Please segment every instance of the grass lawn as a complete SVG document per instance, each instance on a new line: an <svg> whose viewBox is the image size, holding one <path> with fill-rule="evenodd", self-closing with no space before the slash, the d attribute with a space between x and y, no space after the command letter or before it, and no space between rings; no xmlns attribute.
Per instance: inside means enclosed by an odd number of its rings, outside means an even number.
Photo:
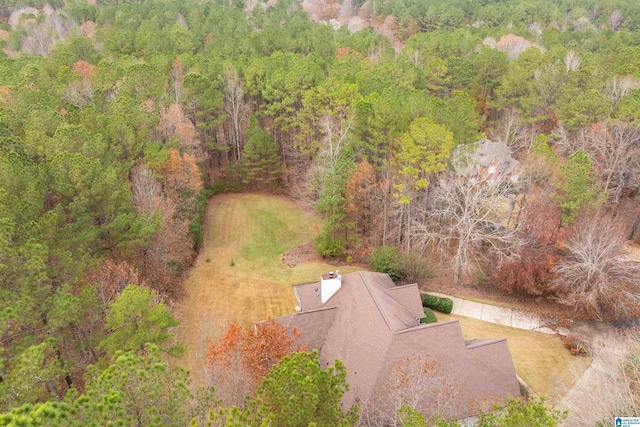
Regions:
<svg viewBox="0 0 640 427"><path fill-rule="evenodd" d="M320 231L320 222L290 201L280 197L250 194L224 194L210 199L204 229L204 244L196 264L191 270L185 285L187 295L181 303L178 312L180 325L177 329L177 338L187 346L187 352L179 364L191 372L195 383L202 384L206 367L206 342L216 337L231 320L248 326L254 321L294 313L296 302L292 288L293 284L319 280L320 275L337 267L320 263L306 263L290 268L281 262L281 254L314 238ZM346 267L340 267L341 272L348 273L357 269Z"/></svg>
<svg viewBox="0 0 640 427"><path fill-rule="evenodd" d="M552 403L556 403L573 384L581 373L587 368L591 361L589 357L582 357L572 356L562 344L558 336L514 328L482 321L466 317L436 313L438 321L459 319L465 339L502 338L507 338L508 344L517 374L538 394L546 396Z"/></svg>

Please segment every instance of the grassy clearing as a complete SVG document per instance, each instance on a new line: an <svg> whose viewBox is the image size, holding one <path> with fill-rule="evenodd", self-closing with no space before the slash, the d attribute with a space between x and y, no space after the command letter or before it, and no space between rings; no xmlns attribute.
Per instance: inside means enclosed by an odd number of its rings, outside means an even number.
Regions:
<svg viewBox="0 0 640 427"><path fill-rule="evenodd" d="M590 358L573 356L565 349L557 336L519 329L491 323L465 317L436 313L439 321L456 319L460 322L465 339L506 338L512 357L517 374L538 394L546 396L552 403L556 403L567 391L591 362Z"/></svg>
<svg viewBox="0 0 640 427"><path fill-rule="evenodd" d="M180 363L193 374L195 383L202 384L206 367L205 354L207 341L215 338L230 320L246 325L254 321L293 313L296 303L292 288L293 284L317 280L322 273L335 269L335 266L319 263L305 263L290 269L281 262L281 254L314 238L320 231L320 222L311 215L284 198L250 194L227 194L216 196L210 200L205 220L203 248L196 264L192 269L185 284L187 295L180 305L178 316L181 323L177 331L178 339L187 345L187 353ZM345 273L356 270L346 267L340 269Z"/></svg>

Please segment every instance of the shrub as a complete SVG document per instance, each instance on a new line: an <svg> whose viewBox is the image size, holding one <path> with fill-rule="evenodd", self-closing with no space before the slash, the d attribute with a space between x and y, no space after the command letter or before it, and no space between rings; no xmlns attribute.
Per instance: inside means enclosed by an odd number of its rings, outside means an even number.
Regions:
<svg viewBox="0 0 640 427"><path fill-rule="evenodd" d="M421 295L423 307L427 307L441 312L446 314L450 314L452 310L453 306L453 301L448 298L444 298L426 294Z"/></svg>
<svg viewBox="0 0 640 427"><path fill-rule="evenodd" d="M426 307L424 307L424 312L425 316L419 320L421 324L436 323L437 319L435 313L430 309Z"/></svg>
<svg viewBox="0 0 640 427"><path fill-rule="evenodd" d="M579 339L574 336L568 336L561 339L563 346L569 350L570 354L577 356L588 356L590 353L588 348L584 341L584 340Z"/></svg>
<svg viewBox="0 0 640 427"><path fill-rule="evenodd" d="M319 254L325 257L333 257L340 256L343 252L344 247L344 243L343 239L332 236L330 231L325 228L318 237L314 240L314 245Z"/></svg>
<svg viewBox="0 0 640 427"><path fill-rule="evenodd" d="M377 272L387 273L393 280L398 280L403 278L403 274L400 254L396 248L391 246L382 246L373 252L369 258L369 262L373 270Z"/></svg>
<svg viewBox="0 0 640 427"><path fill-rule="evenodd" d="M400 274L405 281L411 283L417 282L424 279L432 278L434 276L429 267L427 259L417 252L410 252L408 253L404 253L400 255Z"/></svg>

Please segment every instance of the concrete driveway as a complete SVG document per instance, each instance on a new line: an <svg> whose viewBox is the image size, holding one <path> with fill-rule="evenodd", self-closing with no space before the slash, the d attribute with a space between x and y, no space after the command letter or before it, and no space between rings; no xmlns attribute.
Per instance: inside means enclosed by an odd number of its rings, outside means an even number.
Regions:
<svg viewBox="0 0 640 427"><path fill-rule="evenodd" d="M451 299L453 302L453 308L451 313L456 315L473 318L484 321L517 328L551 334L557 334L566 335L570 332L565 328L560 327L553 329L547 326L550 322L535 315L530 313L515 309L500 307L484 303L467 300L440 293L430 292L425 292L428 294Z"/></svg>

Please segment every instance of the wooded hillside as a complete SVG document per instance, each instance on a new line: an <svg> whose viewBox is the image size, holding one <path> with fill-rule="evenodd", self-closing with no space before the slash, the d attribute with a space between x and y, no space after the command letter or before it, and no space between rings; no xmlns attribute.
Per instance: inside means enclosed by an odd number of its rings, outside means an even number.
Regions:
<svg viewBox="0 0 640 427"><path fill-rule="evenodd" d="M426 257L448 269L454 283L476 277L507 293L553 297L581 317L627 321L640 315L639 265L629 257L628 242L640 242L638 194L640 175L640 4L632 0L462 1L397 0L317 2L238 0L51 1L4 1L0 9L0 349L0 413L22 404L63 397L71 386L83 391L89 365L106 366L121 351L137 351L150 343L172 354L180 353L166 331L175 323L170 310L180 301L182 280L202 240L201 221L206 200L213 192L239 190L282 192L315 209L325 223L314 246L323 256L365 259L377 248L391 246L412 259Z"/></svg>

